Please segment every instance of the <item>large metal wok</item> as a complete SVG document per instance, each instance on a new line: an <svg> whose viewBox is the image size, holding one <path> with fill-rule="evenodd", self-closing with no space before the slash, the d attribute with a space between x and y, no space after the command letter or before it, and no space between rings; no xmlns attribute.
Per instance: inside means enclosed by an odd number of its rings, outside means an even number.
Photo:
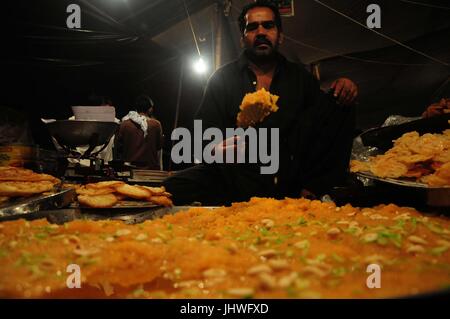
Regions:
<svg viewBox="0 0 450 319"><path fill-rule="evenodd" d="M89 146L88 150L83 153L84 157L89 156L93 149L98 146L102 146L106 147L109 141L117 130L119 125L114 122L84 121L67 120L62 120L56 121L47 124L50 133L63 148L70 153L74 153L76 148L82 146Z"/></svg>
<svg viewBox="0 0 450 319"><path fill-rule="evenodd" d="M60 145L72 148L86 145L93 146L98 146L106 144L115 133L119 125L114 122L83 121L67 120L61 120L53 122L47 124L50 133L57 141Z"/></svg>

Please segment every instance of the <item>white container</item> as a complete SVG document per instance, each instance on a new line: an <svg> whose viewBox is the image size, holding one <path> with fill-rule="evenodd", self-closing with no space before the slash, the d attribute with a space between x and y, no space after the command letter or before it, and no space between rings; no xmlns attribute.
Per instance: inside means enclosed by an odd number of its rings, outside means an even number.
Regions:
<svg viewBox="0 0 450 319"><path fill-rule="evenodd" d="M76 120L83 121L94 121L111 122L115 122L115 108L112 106L72 106L72 110Z"/></svg>

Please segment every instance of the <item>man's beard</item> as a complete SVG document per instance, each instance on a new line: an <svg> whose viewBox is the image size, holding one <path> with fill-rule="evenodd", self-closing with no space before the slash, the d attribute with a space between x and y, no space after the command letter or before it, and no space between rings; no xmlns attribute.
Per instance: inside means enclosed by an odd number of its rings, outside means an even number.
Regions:
<svg viewBox="0 0 450 319"><path fill-rule="evenodd" d="M256 38L252 47L247 47L245 50L246 55L250 60L256 64L266 64L272 62L276 59L276 54L278 50L278 45L273 46L271 42L264 37ZM264 44L270 47L263 51L258 49L258 45Z"/></svg>

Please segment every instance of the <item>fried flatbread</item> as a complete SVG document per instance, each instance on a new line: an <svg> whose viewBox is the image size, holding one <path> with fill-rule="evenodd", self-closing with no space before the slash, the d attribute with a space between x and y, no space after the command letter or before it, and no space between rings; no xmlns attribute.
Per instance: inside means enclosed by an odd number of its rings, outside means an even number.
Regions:
<svg viewBox="0 0 450 319"><path fill-rule="evenodd" d="M28 169L13 167L1 167L0 172L0 181L17 181L30 182L49 181L55 183L53 184L60 182L60 180L50 175L46 174L39 174L32 171Z"/></svg>
<svg viewBox="0 0 450 319"><path fill-rule="evenodd" d="M14 197L19 196L23 196L25 197L41 193L52 190L54 186L53 182L47 181L32 182L14 181L9 181L5 182L0 182L0 196Z"/></svg>
<svg viewBox="0 0 450 319"><path fill-rule="evenodd" d="M148 198L148 202L149 201L155 204L164 206L168 207L173 206L173 204L170 198L163 196L152 196Z"/></svg>
<svg viewBox="0 0 450 319"><path fill-rule="evenodd" d="M107 188L115 188L125 184L124 182L120 181L103 181L101 182L95 183L91 183L86 185L86 188L96 189Z"/></svg>
<svg viewBox="0 0 450 319"><path fill-rule="evenodd" d="M116 187L116 191L120 194L136 199L145 199L152 195L149 190L146 189L140 186L134 186L126 184Z"/></svg>
<svg viewBox="0 0 450 319"><path fill-rule="evenodd" d="M168 194L165 189L164 186L158 187L140 186L151 192L151 195L157 196L158 195Z"/></svg>
<svg viewBox="0 0 450 319"><path fill-rule="evenodd" d="M110 194L115 192L117 190L114 188L93 188L89 189L83 186L77 189L76 190L77 194L83 195L94 196Z"/></svg>
<svg viewBox="0 0 450 319"><path fill-rule="evenodd" d="M109 208L114 206L118 201L118 200L114 194L108 194L104 195L99 195L95 196L81 195L78 196L78 200L80 204L86 206L94 208Z"/></svg>

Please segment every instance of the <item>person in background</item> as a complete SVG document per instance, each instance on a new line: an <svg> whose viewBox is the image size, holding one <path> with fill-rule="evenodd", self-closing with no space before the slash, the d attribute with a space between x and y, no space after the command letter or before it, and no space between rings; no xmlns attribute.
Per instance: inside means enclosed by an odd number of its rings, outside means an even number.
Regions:
<svg viewBox="0 0 450 319"><path fill-rule="evenodd" d="M143 169L161 170L159 152L162 148L163 140L162 127L160 122L153 117L155 107L153 102L149 96L145 95L141 95L137 97L134 110L131 110L122 120L116 140L119 155L121 159Z"/></svg>

